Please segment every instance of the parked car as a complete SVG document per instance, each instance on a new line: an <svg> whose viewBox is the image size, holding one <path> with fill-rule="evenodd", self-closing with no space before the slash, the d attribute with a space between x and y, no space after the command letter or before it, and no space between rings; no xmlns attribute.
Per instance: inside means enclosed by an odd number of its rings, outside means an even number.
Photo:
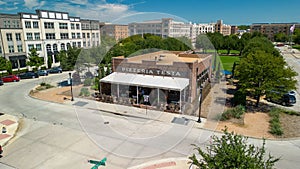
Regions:
<svg viewBox="0 0 300 169"><path fill-rule="evenodd" d="M24 79L37 78L39 77L38 73L34 72L24 72L26 73L22 73L19 75L20 79Z"/></svg>
<svg viewBox="0 0 300 169"><path fill-rule="evenodd" d="M2 77L3 82L16 82L20 81L20 78L16 75L10 75Z"/></svg>
<svg viewBox="0 0 300 169"><path fill-rule="evenodd" d="M291 95L296 96L296 92L294 91L289 91L287 94Z"/></svg>
<svg viewBox="0 0 300 169"><path fill-rule="evenodd" d="M88 78L93 79L94 77L94 75L89 71L85 73L85 78Z"/></svg>
<svg viewBox="0 0 300 169"><path fill-rule="evenodd" d="M0 78L0 86L4 84L3 80Z"/></svg>
<svg viewBox="0 0 300 169"><path fill-rule="evenodd" d="M270 101L275 103L280 104L284 106L291 106L295 104L296 104L296 97L293 95L287 94L282 95L280 98L280 96L276 98L277 97L273 97L267 96L267 101Z"/></svg>
<svg viewBox="0 0 300 169"><path fill-rule="evenodd" d="M39 76L48 76L48 71L46 70L38 70L37 73Z"/></svg>
<svg viewBox="0 0 300 169"><path fill-rule="evenodd" d="M47 71L50 73L62 73L62 69L59 67L54 67L50 69Z"/></svg>

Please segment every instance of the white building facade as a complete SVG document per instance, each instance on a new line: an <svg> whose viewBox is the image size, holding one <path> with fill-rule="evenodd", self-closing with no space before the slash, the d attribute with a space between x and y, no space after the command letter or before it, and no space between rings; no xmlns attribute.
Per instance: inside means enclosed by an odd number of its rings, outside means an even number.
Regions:
<svg viewBox="0 0 300 169"><path fill-rule="evenodd" d="M25 38L25 48L27 53L29 53L31 48L36 48L38 52L40 57L44 57L45 65L47 65L48 59L52 59L52 65L57 65L58 61L59 61L57 57L59 51L63 50L67 50L68 46L78 47L82 47L82 42L81 23L79 17L71 17L65 12L61 12L41 10L36 10L36 14L24 13L20 13L21 17L21 21L23 26L23 31Z"/></svg>
<svg viewBox="0 0 300 169"><path fill-rule="evenodd" d="M147 34L147 33L163 37L182 37L184 36L189 38L190 36L190 24L188 23L174 21L172 18L162 18L164 19L151 21L139 22L131 23L128 25L129 31L129 36L135 35L138 34Z"/></svg>
<svg viewBox="0 0 300 169"><path fill-rule="evenodd" d="M194 45L196 41L196 37L200 34L205 34L209 32L215 32L215 25L214 23L208 24L198 24L179 22L175 21L171 18L164 18L160 20L157 20L149 21L134 23L130 23L128 26L129 30L129 34L130 36L138 34L142 35L147 33L163 37L163 38L168 37L175 37L173 38L182 37L186 37L190 39L191 39L192 44Z"/></svg>

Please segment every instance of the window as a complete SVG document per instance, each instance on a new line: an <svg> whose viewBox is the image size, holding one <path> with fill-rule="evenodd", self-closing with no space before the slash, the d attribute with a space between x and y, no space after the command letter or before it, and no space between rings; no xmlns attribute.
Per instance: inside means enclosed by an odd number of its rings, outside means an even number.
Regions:
<svg viewBox="0 0 300 169"><path fill-rule="evenodd" d="M41 49L42 51L41 44L36 44L36 49L37 51L41 51Z"/></svg>
<svg viewBox="0 0 300 169"><path fill-rule="evenodd" d="M75 47L76 46L76 42L72 42L72 47Z"/></svg>
<svg viewBox="0 0 300 169"><path fill-rule="evenodd" d="M87 38L90 38L90 33L87 33Z"/></svg>
<svg viewBox="0 0 300 169"><path fill-rule="evenodd" d="M21 34L19 33L17 33L15 34L16 38L17 41L21 41Z"/></svg>
<svg viewBox="0 0 300 169"><path fill-rule="evenodd" d="M66 23L59 23L59 28L62 29L68 29L68 24Z"/></svg>
<svg viewBox="0 0 300 169"><path fill-rule="evenodd" d="M81 42L77 42L77 45L80 49L81 46Z"/></svg>
<svg viewBox="0 0 300 169"><path fill-rule="evenodd" d="M68 38L68 33L60 33L61 40L62 39L68 39L69 37Z"/></svg>
<svg viewBox="0 0 300 169"><path fill-rule="evenodd" d="M95 38L95 33L92 33L92 38Z"/></svg>
<svg viewBox="0 0 300 169"><path fill-rule="evenodd" d="M75 29L75 27L74 23L71 23L71 29Z"/></svg>
<svg viewBox="0 0 300 169"><path fill-rule="evenodd" d="M78 24L76 24L76 29L80 29L80 25Z"/></svg>
<svg viewBox="0 0 300 169"><path fill-rule="evenodd" d="M22 45L17 45L18 51L19 52L23 52L23 48Z"/></svg>
<svg viewBox="0 0 300 169"><path fill-rule="evenodd" d="M31 28L31 22L29 21L25 21L25 28Z"/></svg>
<svg viewBox="0 0 300 169"><path fill-rule="evenodd" d="M28 46L28 50L30 50L34 48L34 45L33 44L29 44Z"/></svg>
<svg viewBox="0 0 300 169"><path fill-rule="evenodd" d="M51 46L52 45L48 44L46 46L47 53L51 52Z"/></svg>
<svg viewBox="0 0 300 169"><path fill-rule="evenodd" d="M7 41L12 41L12 34L10 33L6 33L7 39Z"/></svg>
<svg viewBox="0 0 300 169"><path fill-rule="evenodd" d="M90 47L90 41L88 41L88 47Z"/></svg>
<svg viewBox="0 0 300 169"><path fill-rule="evenodd" d="M83 45L83 47L86 47L86 42L84 40Z"/></svg>
<svg viewBox="0 0 300 169"><path fill-rule="evenodd" d="M65 44L63 42L61 45L61 50L65 50Z"/></svg>
<svg viewBox="0 0 300 169"><path fill-rule="evenodd" d="M10 28L10 21L8 20L6 21L4 21L4 27L6 28Z"/></svg>
<svg viewBox="0 0 300 169"><path fill-rule="evenodd" d="M15 27L18 28L20 28L20 24L19 21L16 21L15 23Z"/></svg>
<svg viewBox="0 0 300 169"><path fill-rule="evenodd" d="M17 21L13 20L12 21L12 28L17 28L15 22Z"/></svg>
<svg viewBox="0 0 300 169"><path fill-rule="evenodd" d="M39 28L38 22L37 21L33 21L33 28Z"/></svg>
<svg viewBox="0 0 300 169"><path fill-rule="evenodd" d="M53 44L53 51L56 52L58 51L57 44Z"/></svg>
<svg viewBox="0 0 300 169"><path fill-rule="evenodd" d="M9 49L9 53L14 53L14 46L13 45L9 45L8 47Z"/></svg>
<svg viewBox="0 0 300 169"><path fill-rule="evenodd" d="M46 33L46 39L55 39L55 33Z"/></svg>
<svg viewBox="0 0 300 169"><path fill-rule="evenodd" d="M82 37L85 38L85 33L82 33Z"/></svg>
<svg viewBox="0 0 300 169"><path fill-rule="evenodd" d="M67 49L71 48L70 47L70 43L67 43Z"/></svg>
<svg viewBox="0 0 300 169"><path fill-rule="evenodd" d="M77 38L81 38L80 33L77 33Z"/></svg>
<svg viewBox="0 0 300 169"><path fill-rule="evenodd" d="M40 33L34 33L35 39L36 40L40 40Z"/></svg>
<svg viewBox="0 0 300 169"><path fill-rule="evenodd" d="M75 39L75 33L72 33L72 39Z"/></svg>
<svg viewBox="0 0 300 169"><path fill-rule="evenodd" d="M32 33L26 33L27 40L33 40L33 38Z"/></svg>
<svg viewBox="0 0 300 169"><path fill-rule="evenodd" d="M96 33L96 37L99 38L99 33Z"/></svg>
<svg viewBox="0 0 300 169"><path fill-rule="evenodd" d="M44 28L47 29L54 29L54 23L52 22L45 22L44 24Z"/></svg>

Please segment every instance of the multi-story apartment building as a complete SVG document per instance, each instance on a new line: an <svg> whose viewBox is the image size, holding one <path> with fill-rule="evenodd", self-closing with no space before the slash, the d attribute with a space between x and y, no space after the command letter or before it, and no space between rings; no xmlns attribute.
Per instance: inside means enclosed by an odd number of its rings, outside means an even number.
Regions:
<svg viewBox="0 0 300 169"><path fill-rule="evenodd" d="M231 33L231 26L229 25L223 24L223 21L222 20L218 20L216 24L215 25L215 32L218 32L224 35L224 36L232 34Z"/></svg>
<svg viewBox="0 0 300 169"><path fill-rule="evenodd" d="M36 13L20 13L21 20L23 27L23 31L25 38L25 47L28 54L31 48L36 48L39 54L39 56L44 58L45 64L51 56L52 63L54 64L58 62L57 54L61 50L67 50L68 46L78 47L82 47L81 28L81 23L79 17L70 17L68 13L64 12L49 11L43 10L36 10Z"/></svg>
<svg viewBox="0 0 300 169"><path fill-rule="evenodd" d="M201 24L197 24L196 30L197 28L196 33L197 35L202 34L211 33L215 32L215 24L213 23L204 24L206 23L199 23Z"/></svg>
<svg viewBox="0 0 300 169"><path fill-rule="evenodd" d="M5 57L6 59L11 61L12 65L13 68L17 68L19 69L23 67L26 67L26 58L24 38L23 33L21 20L19 15L15 14L0 14L0 57Z"/></svg>
<svg viewBox="0 0 300 169"><path fill-rule="evenodd" d="M175 21L171 18L162 18L164 19L150 21L140 22L130 23L128 27L130 36L138 34L144 34L148 33L163 37L182 37L184 36L190 38L191 24L189 23L179 22Z"/></svg>
<svg viewBox="0 0 300 169"><path fill-rule="evenodd" d="M205 34L210 32L213 33L214 31L215 24L199 24L193 23L195 24L190 23L190 38L193 46L195 45L197 36L201 34Z"/></svg>
<svg viewBox="0 0 300 169"><path fill-rule="evenodd" d="M101 38L100 33L101 35L100 25L99 21L93 20L81 19L82 30L83 48L90 48L95 46L99 46L101 42Z"/></svg>
<svg viewBox="0 0 300 169"><path fill-rule="evenodd" d="M160 20L147 21L136 23L130 23L129 26L129 34L130 36L138 34L143 34L141 35L148 33L159 36L164 37L187 37L192 40L191 41L193 46L194 46L196 41L196 37L200 34L205 34L209 32L213 33L214 31L215 33L215 28L216 24L215 23L203 24L187 23L174 21L172 18L164 18ZM227 28L228 27L222 28L227 31L225 28ZM230 33L230 27L229 29L229 35Z"/></svg>
<svg viewBox="0 0 300 169"><path fill-rule="evenodd" d="M289 36L290 34L290 30L291 26L295 24L295 28L300 28L300 23L255 23L251 25L251 32L256 32L254 31L261 32L263 34L267 35L268 38L273 41L274 39L274 35L278 33L283 33Z"/></svg>
<svg viewBox="0 0 300 169"><path fill-rule="evenodd" d="M124 39L128 37L128 25L112 24L105 24L101 29L101 35L103 36L107 36L115 38L116 41L118 41L122 39Z"/></svg>
<svg viewBox="0 0 300 169"><path fill-rule="evenodd" d="M37 49L39 56L44 58L45 67L49 61L52 61L52 65L58 65L58 52L62 50L66 50L70 47L68 46L89 48L91 47L100 45L100 22L93 20L82 20L78 17L69 16L69 13L56 11L42 10L36 10L35 13L2 14L0 14L0 55L11 61L14 69L19 68L26 67L26 62L28 54L32 48Z"/></svg>

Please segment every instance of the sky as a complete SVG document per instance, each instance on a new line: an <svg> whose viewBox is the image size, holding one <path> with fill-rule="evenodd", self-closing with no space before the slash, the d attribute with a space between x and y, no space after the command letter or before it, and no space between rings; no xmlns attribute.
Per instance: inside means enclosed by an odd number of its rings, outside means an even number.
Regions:
<svg viewBox="0 0 300 169"><path fill-rule="evenodd" d="M24 12L35 13L36 9L50 10L68 12L70 16L78 16L84 19L93 19L105 22L118 23L131 22L147 20L159 19L163 17L176 17L183 21L197 23L210 23L222 19L224 24L237 25L249 25L253 23L281 23L300 22L300 14L299 10L300 2L299 0L244 0L0 0L0 13L8 13L15 14L19 12Z"/></svg>

